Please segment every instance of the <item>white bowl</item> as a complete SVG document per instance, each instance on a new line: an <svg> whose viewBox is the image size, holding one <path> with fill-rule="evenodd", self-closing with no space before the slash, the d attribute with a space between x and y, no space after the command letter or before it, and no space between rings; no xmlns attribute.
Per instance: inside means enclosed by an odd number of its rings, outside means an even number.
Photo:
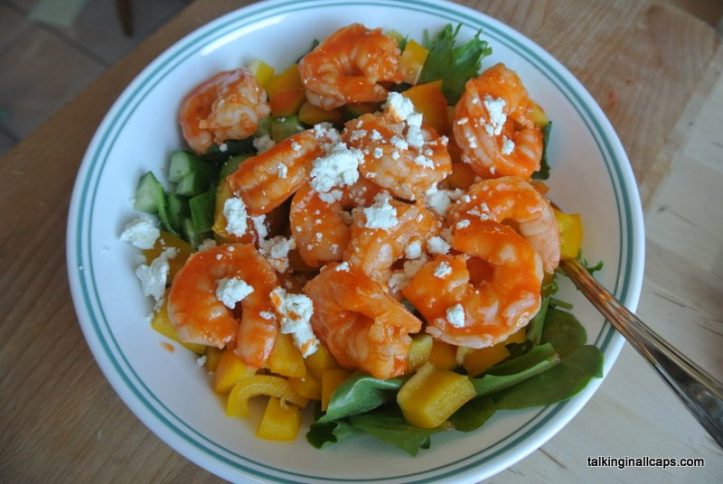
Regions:
<svg viewBox="0 0 723 484"><path fill-rule="evenodd" d="M515 463L542 445L565 425L595 392L602 380L596 378L579 395L564 403L528 410L499 412L479 431L466 434L452 431L433 436L432 447L415 458L364 436L318 451L306 442L303 429L294 444L279 444L256 439L251 423L225 417L221 401L211 392L206 373L196 365L193 355L179 347L172 354L159 344L165 339L151 329L146 318L151 311L151 302L143 297L133 272L135 250L118 238L122 225L134 216L132 198L140 175L150 169L163 176L169 152L183 145L175 120L181 97L195 85L219 70L234 68L258 58L282 69L306 51L313 38L322 38L344 25L362 20L367 26L394 29L420 41L425 28L434 32L449 23L462 23L461 38L471 38L481 27L494 52L482 67L501 61L519 73L533 98L543 106L554 123L549 151L552 162L551 197L565 209L582 213L585 225L584 251L589 260L606 262L599 278L632 310L637 306L643 271L643 220L636 184L624 150L608 120L584 87L555 59L520 33L476 11L440 1L381 0L334 2L284 0L258 4L227 14L181 39L144 70L116 101L94 136L79 171L70 207L67 238L68 269L74 303L84 334L101 369L125 403L158 436L189 459L228 480L347 481L398 482L432 480L466 481L483 479ZM589 340L603 350L607 375L624 341L565 280L560 297L575 303L575 313L588 330Z"/></svg>

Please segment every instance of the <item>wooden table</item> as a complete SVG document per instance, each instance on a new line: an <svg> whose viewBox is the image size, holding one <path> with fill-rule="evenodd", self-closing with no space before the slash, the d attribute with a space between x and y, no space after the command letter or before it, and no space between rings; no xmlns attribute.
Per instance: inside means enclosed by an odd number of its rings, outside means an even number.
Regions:
<svg viewBox="0 0 723 484"><path fill-rule="evenodd" d="M82 337L69 296L64 257L65 224L71 188L80 161L93 132L116 96L147 63L181 36L245 2L196 2L109 70L90 87L2 158L0 265L0 481L214 481L218 479L186 460L159 440L128 411L102 376ZM712 27L669 3L649 0L619 1L466 0L466 4L497 17L535 40L569 67L597 99L617 129L633 164L646 208L647 249L645 282L638 313L649 323L716 376L723 379L723 209L723 88L720 37ZM723 473L722 453L639 356L627 346L598 393L567 427L535 453L491 480L505 482L615 480L722 482ZM706 468L588 469L586 456L704 457Z"/></svg>

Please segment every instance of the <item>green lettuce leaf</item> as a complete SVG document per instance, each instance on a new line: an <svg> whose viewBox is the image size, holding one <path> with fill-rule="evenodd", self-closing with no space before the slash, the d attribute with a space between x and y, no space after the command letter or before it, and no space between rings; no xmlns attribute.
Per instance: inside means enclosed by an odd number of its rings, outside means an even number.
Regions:
<svg viewBox="0 0 723 484"><path fill-rule="evenodd" d="M334 391L328 405L325 415L319 418L317 422L328 422L340 419L351 415L360 414L377 408L393 397L404 382L404 378L397 378L386 380L377 379L361 373L357 373L345 381Z"/></svg>
<svg viewBox="0 0 723 484"><path fill-rule="evenodd" d="M462 24L460 24L455 28L450 23L430 40L426 30L423 43L429 52L418 81L419 84L442 79L442 90L450 105L454 105L463 93L465 84L470 78L476 77L480 69L482 58L491 54L492 50L485 41L478 38L479 34L472 39L462 45L455 45L456 39Z"/></svg>

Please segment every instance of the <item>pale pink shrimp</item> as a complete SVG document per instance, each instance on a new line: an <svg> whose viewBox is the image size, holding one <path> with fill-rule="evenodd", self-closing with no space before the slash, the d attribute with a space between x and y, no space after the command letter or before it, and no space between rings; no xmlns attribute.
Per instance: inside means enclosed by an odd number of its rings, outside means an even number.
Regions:
<svg viewBox="0 0 723 484"><path fill-rule="evenodd" d="M451 225L474 218L502 223L512 222L514 226L523 237L527 239L541 256L545 272L550 273L559 265L560 253L560 241L559 230L554 212L549 202L527 181L518 177L502 177L502 178L483 180L469 187L466 197L453 205L447 216L447 223Z"/></svg>
<svg viewBox="0 0 723 484"><path fill-rule="evenodd" d="M313 161L324 153L323 136L314 130L307 130L287 138L266 151L244 161L235 172L226 177L226 184L230 193L241 198L244 202L250 215L261 215L269 212L283 203L308 181Z"/></svg>
<svg viewBox="0 0 723 484"><path fill-rule="evenodd" d="M213 143L220 144L227 140L247 138L255 133L259 121L270 113L266 92L257 85L255 78L248 70L240 68L235 70L221 72L195 87L185 98L180 109L179 120L184 138L192 150L199 154L204 154Z"/></svg>
<svg viewBox="0 0 723 484"><path fill-rule="evenodd" d="M302 58L299 64L301 79L306 89L306 97L311 104L326 109L332 109L349 103L372 102L383 101L386 97L387 91L379 82L401 83L402 76L398 69L399 58L401 54L396 42L393 38L382 33L381 29L370 30L360 24L353 24L340 29L320 43L314 50Z"/></svg>
<svg viewBox="0 0 723 484"><path fill-rule="evenodd" d="M305 286L304 291L314 302L312 326L316 335L321 339L340 365L348 369L364 371L377 378L385 379L404 374L407 368L407 357L412 340L409 334L418 332L423 324L400 303L388 295L383 285L375 281L358 269L346 263L330 263L324 267L320 273Z"/></svg>
<svg viewBox="0 0 723 484"><path fill-rule="evenodd" d="M517 74L500 63L484 71L479 77L467 81L463 95L456 105L453 126L453 131L457 145L462 149L462 160L469 164L480 176L487 177L512 175L528 178L539 169L543 148L543 136L540 128L535 125L531 116L531 103L527 92Z"/></svg>
<svg viewBox="0 0 723 484"><path fill-rule="evenodd" d="M279 328L275 317L268 317L275 313L268 294L277 284L276 274L267 261L259 255L254 247L248 244L229 244L210 248L193 254L174 278L168 297L168 313L170 321L177 329L180 340L187 343L197 343L221 348L236 345L235 351L250 367L261 368L274 347ZM242 317L238 319L234 311L217 297L218 285L225 279L240 279L254 289L240 302Z"/></svg>
<svg viewBox="0 0 723 484"><path fill-rule="evenodd" d="M292 233L295 239L299 254L304 262L311 267L318 267L324 263L332 261L340 261L349 243L351 235L350 223L351 215L345 211L357 206L367 206L382 189L369 181L361 177L357 183L334 190L329 193L321 194L315 191L308 185L301 188L294 196L291 206L289 219Z"/></svg>
<svg viewBox="0 0 723 484"><path fill-rule="evenodd" d="M539 256L529 243L509 226L477 218L453 229L452 247L467 256L479 258L491 266L489 278L475 285L469 282L469 272L465 264L465 256L442 256L428 263L421 268L403 291L409 302L417 308L427 321L426 332L436 338L451 344L475 348L489 347L503 340L527 324L540 308L540 295L543 273Z"/></svg>
<svg viewBox="0 0 723 484"><path fill-rule="evenodd" d="M351 239L344 258L354 266L358 267L369 276L378 281L387 282L391 273L392 265L405 254L406 247L413 241L424 241L438 232L441 227L437 217L420 203L412 205L407 203L378 197L375 204L368 208L355 210L354 215L354 222L351 229ZM380 217L388 218L378 224Z"/></svg>
<svg viewBox="0 0 723 484"><path fill-rule="evenodd" d="M360 149L364 155L364 159L359 168L361 175L388 190L397 197L407 200L415 200L433 185L447 177L451 172L451 160L446 147L448 139L440 136L429 126L422 127L409 125L405 122L395 121L385 114L365 114L347 123L342 137L350 147Z"/></svg>

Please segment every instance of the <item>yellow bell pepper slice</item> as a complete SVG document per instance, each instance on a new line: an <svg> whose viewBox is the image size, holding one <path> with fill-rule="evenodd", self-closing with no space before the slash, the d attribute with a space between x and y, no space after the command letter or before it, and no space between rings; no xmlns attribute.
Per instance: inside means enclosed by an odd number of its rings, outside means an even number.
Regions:
<svg viewBox="0 0 723 484"><path fill-rule="evenodd" d="M348 378L352 373L341 368L331 368L323 371L321 382L322 395L321 396L321 409L326 410L329 402L333 393L340 384Z"/></svg>
<svg viewBox="0 0 723 484"><path fill-rule="evenodd" d="M433 339L431 335L427 334L418 334L413 337L407 358L408 371L413 371L420 367L429 360L432 351L433 343Z"/></svg>
<svg viewBox="0 0 723 484"><path fill-rule="evenodd" d="M216 393L221 394L228 394L234 386L240 381L247 377L251 376L255 373L255 369L248 367L238 355L236 355L232 349L229 348L224 350L219 359L214 375L213 388Z"/></svg>
<svg viewBox="0 0 723 484"><path fill-rule="evenodd" d="M292 336L288 334L279 334L274 347L267 362L267 367L271 372L288 377L301 378L306 375L306 369L303 357L300 351L294 344Z"/></svg>
<svg viewBox="0 0 723 484"><path fill-rule="evenodd" d="M447 134L449 126L447 118L447 101L441 89L442 83L441 79L440 80L418 85L412 87L403 93L413 104L416 111L422 113L424 123L431 125L440 134Z"/></svg>
<svg viewBox="0 0 723 484"><path fill-rule="evenodd" d="M167 337L177 342L198 355L202 355L206 350L206 346L198 344L181 342L178 336L177 329L170 321L167 311L167 298L164 298L163 302L154 315L150 325L154 330Z"/></svg>
<svg viewBox="0 0 723 484"><path fill-rule="evenodd" d="M456 356L456 347L440 340L434 340L429 358L429 362L433 364L436 367L441 369L450 370L458 366Z"/></svg>
<svg viewBox="0 0 723 484"><path fill-rule="evenodd" d="M288 380L293 390L302 397L312 400L320 401L322 395L321 382L309 373L307 373L304 377L298 378L289 378Z"/></svg>
<svg viewBox="0 0 723 484"><path fill-rule="evenodd" d="M427 363L418 370L400 389L397 396L397 401L407 421L412 424L424 428L434 428L440 425L465 403L473 398L476 394L474 387L468 377L451 371L437 368L432 363Z"/></svg>
<svg viewBox="0 0 723 484"><path fill-rule="evenodd" d="M482 373L492 366L511 356L505 345L508 342L506 341L490 347L479 349L474 349L466 352L462 364L470 376L476 376Z"/></svg>
<svg viewBox="0 0 723 484"><path fill-rule="evenodd" d="M299 431L301 421L299 409L295 406L287 404L283 401L271 396L266 406L264 414L257 429L256 435L261 438L274 441L294 441Z"/></svg>
<svg viewBox="0 0 723 484"><path fill-rule="evenodd" d="M402 74L404 82L411 84L416 84L418 80L429 52L425 47L413 40L408 40L406 44L405 49L400 58L399 65L399 70Z"/></svg>
<svg viewBox="0 0 723 484"><path fill-rule="evenodd" d="M218 366L218 364L224 351L214 347L207 347L205 354L206 358L205 365L208 371L215 372Z"/></svg>
<svg viewBox="0 0 723 484"><path fill-rule="evenodd" d="M143 250L143 254L147 265L150 264L153 260L160 256L163 251L170 247L176 248L177 252L176 256L168 260L169 266L169 272L167 280L169 286L176 274L183 266L188 258L192 254L193 250L189 243L170 233L161 230L161 235L151 249Z"/></svg>
<svg viewBox="0 0 723 484"><path fill-rule="evenodd" d="M263 61L259 60L253 60L249 65L249 69L254 75L256 79L258 85L263 88L267 88L266 87L272 78L274 74L274 68L269 65Z"/></svg>
<svg viewBox="0 0 723 484"><path fill-rule="evenodd" d="M299 120L306 125L314 125L323 122L329 122L335 124L341 123L343 120L343 108L338 108L330 110L326 110L313 105L307 101L302 104L299 110Z"/></svg>
<svg viewBox="0 0 723 484"><path fill-rule="evenodd" d="M319 344L316 351L312 354L306 357L305 361L308 372L318 380L321 380L323 372L328 369L335 368L339 366L336 361L323 344Z"/></svg>
<svg viewBox="0 0 723 484"><path fill-rule="evenodd" d="M530 111L531 117L535 125L540 128L544 128L550 121L543 109L536 103L534 101L530 101Z"/></svg>
<svg viewBox="0 0 723 484"><path fill-rule="evenodd" d="M555 209L555 214L560 232L560 256L563 260L576 258L580 252L583 235L583 227L581 218L579 214L569 214L561 212Z"/></svg>
<svg viewBox="0 0 723 484"><path fill-rule="evenodd" d="M228 396L226 407L226 412L228 416L237 417L247 417L249 414L249 409L248 402L250 398L262 395L271 396L282 399L295 405L302 408L307 404L308 400L295 393L288 381L282 377L270 375L252 375L245 377L235 384Z"/></svg>

